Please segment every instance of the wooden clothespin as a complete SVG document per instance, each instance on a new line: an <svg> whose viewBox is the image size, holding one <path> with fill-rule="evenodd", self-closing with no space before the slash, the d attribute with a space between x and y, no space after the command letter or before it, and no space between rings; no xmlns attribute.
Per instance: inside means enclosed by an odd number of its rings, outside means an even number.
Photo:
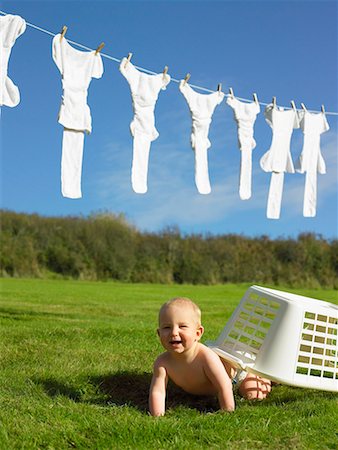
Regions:
<svg viewBox="0 0 338 450"><path fill-rule="evenodd" d="M229 93L232 99L233 97L234 99L234 93L232 88L230 86L229 91Z"/></svg>
<svg viewBox="0 0 338 450"><path fill-rule="evenodd" d="M103 41L98 47L95 52L95 56L96 55L101 51L105 44L104 43Z"/></svg>
<svg viewBox="0 0 338 450"><path fill-rule="evenodd" d="M325 108L323 104L321 107L321 110L324 115L325 113Z"/></svg>
<svg viewBox="0 0 338 450"><path fill-rule="evenodd" d="M255 103L258 104L259 102L258 103L258 98L256 93L253 93L253 98Z"/></svg>
<svg viewBox="0 0 338 450"><path fill-rule="evenodd" d="M222 90L222 83L219 83L217 89L218 92L220 93Z"/></svg>
<svg viewBox="0 0 338 450"><path fill-rule="evenodd" d="M272 99L272 103L274 108L275 108L277 104L276 98L275 95Z"/></svg>
<svg viewBox="0 0 338 450"><path fill-rule="evenodd" d="M168 70L168 66L165 66L163 72L163 78L164 80L166 73L167 75Z"/></svg>
<svg viewBox="0 0 338 450"><path fill-rule="evenodd" d="M292 108L296 113L296 106L294 101L293 100L289 103L291 103Z"/></svg>
<svg viewBox="0 0 338 450"><path fill-rule="evenodd" d="M307 109L304 103L301 103L301 106L304 111L307 111Z"/></svg>
<svg viewBox="0 0 338 450"><path fill-rule="evenodd" d="M131 59L133 54L132 53L128 53L128 55L125 65L126 68Z"/></svg>
<svg viewBox="0 0 338 450"><path fill-rule="evenodd" d="M60 37L60 43L61 41L65 35L67 31L68 27L67 26L63 26Z"/></svg>
<svg viewBox="0 0 338 450"><path fill-rule="evenodd" d="M185 78L184 81L184 85L188 82L191 76L191 74L189 73L187 73Z"/></svg>

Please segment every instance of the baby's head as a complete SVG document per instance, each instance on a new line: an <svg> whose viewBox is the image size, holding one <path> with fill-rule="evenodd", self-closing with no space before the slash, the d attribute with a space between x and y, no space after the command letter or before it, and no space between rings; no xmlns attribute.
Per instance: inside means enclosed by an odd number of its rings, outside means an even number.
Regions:
<svg viewBox="0 0 338 450"><path fill-rule="evenodd" d="M162 305L159 312L159 325L163 317L168 310L184 312L187 317L194 323L195 323L197 327L201 326L201 310L193 301L188 298L184 297L175 297Z"/></svg>
<svg viewBox="0 0 338 450"><path fill-rule="evenodd" d="M190 350L192 347L196 346L202 335L204 330L201 324L201 312L198 306L189 299L183 297L179 297L171 300L162 305L159 314L159 327L157 331L161 343L166 350L172 353L183 353Z"/></svg>

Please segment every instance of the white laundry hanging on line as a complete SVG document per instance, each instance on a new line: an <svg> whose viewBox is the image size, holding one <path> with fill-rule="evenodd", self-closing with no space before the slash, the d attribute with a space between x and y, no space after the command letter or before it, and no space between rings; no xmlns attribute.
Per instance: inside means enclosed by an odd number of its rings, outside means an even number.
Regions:
<svg viewBox="0 0 338 450"><path fill-rule="evenodd" d="M131 175L132 188L137 193L143 194L147 192L148 165L151 142L157 139L159 134L155 127L155 120L154 111L160 90L165 90L171 79L168 74L161 73L153 75L146 74L141 72L134 67L132 63L125 58L123 58L120 65L120 71L129 83L132 99L134 115L133 119L130 125L130 130L133 137L133 155Z"/></svg>
<svg viewBox="0 0 338 450"><path fill-rule="evenodd" d="M217 105L223 101L224 97L224 92L214 92L210 94L202 94L198 93L191 88L185 80L181 80L179 87L180 90L187 102L192 116L192 124L191 143L192 147L195 152L195 181L197 189L202 194L209 194L211 191L208 169L208 158L207 151L211 144L208 135L213 113Z"/></svg>
<svg viewBox="0 0 338 450"><path fill-rule="evenodd" d="M261 168L266 172L272 172L270 184L267 211L267 217L273 219L278 219L280 215L281 202L283 189L284 177L284 172L294 173L295 172L290 150L290 144L292 133L294 128L299 128L299 122L297 113L294 109L286 110L277 107L270 103L265 110L265 117L273 132L271 147L262 157L260 161Z"/></svg>
<svg viewBox="0 0 338 450"><path fill-rule="evenodd" d="M300 125L304 135L303 147L296 170L300 173L306 173L304 194L303 211L304 217L314 217L316 214L317 192L317 172L324 175L326 172L326 165L321 153L320 144L320 138L321 134L329 130L329 125L326 118L325 113L311 113L307 111L299 111Z"/></svg>
<svg viewBox="0 0 338 450"><path fill-rule="evenodd" d="M88 88L92 78L100 78L103 73L103 64L100 54L93 51L85 52L72 48L65 38L60 39L61 35L59 34L53 38L52 49L53 59L62 75L62 84L63 90L62 101L59 113L58 122L64 126L62 148L61 171L61 180L62 196L70 198L81 198L81 180L83 151L84 139L84 132L91 133L92 127L90 109L87 103Z"/></svg>
<svg viewBox="0 0 338 450"><path fill-rule="evenodd" d="M239 101L236 97L229 96L227 99L227 103L233 110L234 114L234 118L237 123L238 131L238 142L241 153L240 180L239 187L240 199L245 200L251 198L252 172L252 151L256 146L256 142L254 138L254 125L257 115L260 111L260 107L258 102L246 103Z"/></svg>
<svg viewBox="0 0 338 450"><path fill-rule="evenodd" d="M11 50L17 38L26 31L26 23L24 19L16 15L0 16L0 106L5 105L5 106L14 107L18 105L20 101L20 93L18 88L7 75L8 71L8 67Z"/></svg>

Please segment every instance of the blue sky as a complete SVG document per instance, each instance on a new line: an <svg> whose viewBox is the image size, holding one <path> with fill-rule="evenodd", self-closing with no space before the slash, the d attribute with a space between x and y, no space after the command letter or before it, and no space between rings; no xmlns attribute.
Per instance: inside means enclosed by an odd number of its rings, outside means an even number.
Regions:
<svg viewBox="0 0 338 450"><path fill-rule="evenodd" d="M60 168L62 128L56 121L61 99L61 81L59 72L51 57L51 37L28 26L13 48L9 65L9 76L20 89L21 103L15 108L3 107L1 111L1 153L2 207L12 210L47 215L85 215L102 210L125 214L128 220L141 230L156 231L175 224L185 233L237 233L249 236L294 237L303 232L316 232L328 238L337 237L337 116L328 116L330 131L321 136L322 153L327 165L327 174L318 176L317 217L308 219L302 216L304 184L304 174L286 174L280 220L266 219L266 207L270 176L259 168L259 159L270 147L272 132L264 118L263 106L255 124L256 147L253 153L253 197L247 201L239 200L238 189L240 153L237 146L237 132L231 109L224 102L216 108L210 130L209 171L212 193L205 196L198 194L194 181L194 155L190 145L191 117L177 83L172 82L160 94L156 107L156 127L161 136L151 145L147 194L139 195L132 191L130 180L132 153L132 139L129 131L132 109L128 84L118 70L119 64L103 57L104 73L102 78L91 82L88 100L92 113L93 133L85 138L82 180L83 199L73 200L62 197L60 191ZM134 64L159 73L168 64L171 77L179 79L191 72L191 84L214 90L221 81L225 94L231 86L238 97L251 99L255 91L260 101L267 103L276 95L278 105L288 106L293 99L299 108L302 101L310 110L319 110L323 103L327 111L338 111L337 64L337 1L133 1L39 1L2 1L1 11L22 16L25 20L57 34L64 24L68 26L67 38L95 49L103 40L106 45L102 52L120 59L132 51ZM304 139L300 130L294 130L291 148L294 163L298 159Z"/></svg>

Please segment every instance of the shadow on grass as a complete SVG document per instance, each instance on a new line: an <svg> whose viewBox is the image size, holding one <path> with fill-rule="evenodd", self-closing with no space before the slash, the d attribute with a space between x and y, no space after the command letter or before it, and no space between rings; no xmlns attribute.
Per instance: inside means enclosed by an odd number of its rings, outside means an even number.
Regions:
<svg viewBox="0 0 338 450"><path fill-rule="evenodd" d="M90 382L94 385L96 385L98 390L104 395L108 404L132 406L144 412L148 410L148 396L152 373L137 373L124 371L100 377L94 377L90 378ZM167 392L166 408L174 408L180 406L196 409L202 412L210 412L218 409L216 398L201 396L196 396L188 394L180 388L169 382Z"/></svg>
<svg viewBox="0 0 338 450"><path fill-rule="evenodd" d="M77 388L51 378L34 380L37 384L41 385L47 394L51 397L64 396L76 402L110 406L128 406L133 407L142 412L148 411L148 396L152 373L141 373L126 371L123 371L101 376L91 376L87 378L85 383ZM167 392L167 398L166 405L167 409L182 406L189 408L195 409L201 412L210 412L218 409L217 401L214 397L196 396L188 394L178 387L169 382Z"/></svg>
<svg viewBox="0 0 338 450"><path fill-rule="evenodd" d="M131 406L142 412L148 412L148 395L152 374L126 371L122 371L100 376L89 376L86 381L77 388L62 383L54 379L36 380L37 383L43 386L45 391L49 396L54 397L61 395L67 397L75 402L111 406ZM235 393L237 408L245 404L260 408L275 406L282 406L296 402L324 399L332 399L336 395L330 392L311 390L279 385L274 387L270 396L265 401L242 401ZM212 397L190 395L169 381L167 392L166 409L174 409L181 406L207 413L217 411L219 407L217 399Z"/></svg>
<svg viewBox="0 0 338 450"><path fill-rule="evenodd" d="M52 378L47 378L49 379L44 379L34 380L36 384L42 385L46 393L51 397L63 396L68 398L76 402L80 402L82 398L82 392L79 390L71 387Z"/></svg>

